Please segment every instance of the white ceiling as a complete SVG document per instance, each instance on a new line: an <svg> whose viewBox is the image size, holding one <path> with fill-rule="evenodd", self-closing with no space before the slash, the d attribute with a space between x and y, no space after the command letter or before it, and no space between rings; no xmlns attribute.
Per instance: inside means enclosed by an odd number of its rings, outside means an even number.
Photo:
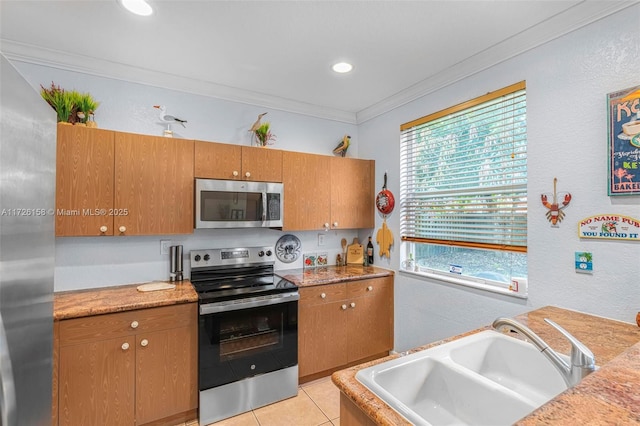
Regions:
<svg viewBox="0 0 640 426"><path fill-rule="evenodd" d="M478 0L468 1L346 1L221 1L149 0L156 13L146 18L130 15L114 0L39 1L23 0L0 0L0 37L2 51L8 58L170 88L354 123L362 122L381 113L631 5L637 1ZM354 63L354 71L347 75L337 75L330 70L332 63L343 60Z"/></svg>

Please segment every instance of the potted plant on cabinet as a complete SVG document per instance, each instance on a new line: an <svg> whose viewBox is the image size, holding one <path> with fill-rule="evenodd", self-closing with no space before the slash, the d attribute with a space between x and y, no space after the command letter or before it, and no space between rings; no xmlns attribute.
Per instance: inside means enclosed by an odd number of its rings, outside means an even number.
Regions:
<svg viewBox="0 0 640 426"><path fill-rule="evenodd" d="M73 100L71 94L58 86L56 86L52 81L51 87L47 88L41 85L41 95L46 102L56 111L58 122L65 123L69 123L69 120L74 107Z"/></svg>
<svg viewBox="0 0 640 426"><path fill-rule="evenodd" d="M270 122L263 122L254 132L256 140L256 144L263 147L273 144L273 140L275 142L276 136L270 132Z"/></svg>

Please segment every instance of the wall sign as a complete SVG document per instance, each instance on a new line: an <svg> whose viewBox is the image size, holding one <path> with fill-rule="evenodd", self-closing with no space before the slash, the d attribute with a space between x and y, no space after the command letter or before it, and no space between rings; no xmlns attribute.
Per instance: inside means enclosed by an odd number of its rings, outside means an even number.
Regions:
<svg viewBox="0 0 640 426"><path fill-rule="evenodd" d="M640 85L615 92L607 95L608 111L609 154L608 195L640 195Z"/></svg>
<svg viewBox="0 0 640 426"><path fill-rule="evenodd" d="M579 238L585 238L623 240L640 241L640 219L636 219L631 217L615 214L600 214L582 219L579 223Z"/></svg>

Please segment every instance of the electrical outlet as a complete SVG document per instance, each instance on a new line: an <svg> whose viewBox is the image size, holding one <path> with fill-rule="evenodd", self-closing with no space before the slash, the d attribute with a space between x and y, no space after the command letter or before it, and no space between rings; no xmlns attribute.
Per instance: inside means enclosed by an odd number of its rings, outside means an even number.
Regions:
<svg viewBox="0 0 640 426"><path fill-rule="evenodd" d="M318 236L318 246L324 246L325 242L325 234L319 233Z"/></svg>
<svg viewBox="0 0 640 426"><path fill-rule="evenodd" d="M160 240L160 254L163 255L168 255L170 252L171 241L169 240Z"/></svg>

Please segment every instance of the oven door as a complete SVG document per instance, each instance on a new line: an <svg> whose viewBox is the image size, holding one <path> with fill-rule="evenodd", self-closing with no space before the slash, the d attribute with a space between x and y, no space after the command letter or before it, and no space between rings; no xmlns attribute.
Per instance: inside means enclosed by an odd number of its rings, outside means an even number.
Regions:
<svg viewBox="0 0 640 426"><path fill-rule="evenodd" d="M199 328L199 387L201 391L281 369L297 365L297 354L298 304L299 294L294 292L200 305Z"/></svg>

